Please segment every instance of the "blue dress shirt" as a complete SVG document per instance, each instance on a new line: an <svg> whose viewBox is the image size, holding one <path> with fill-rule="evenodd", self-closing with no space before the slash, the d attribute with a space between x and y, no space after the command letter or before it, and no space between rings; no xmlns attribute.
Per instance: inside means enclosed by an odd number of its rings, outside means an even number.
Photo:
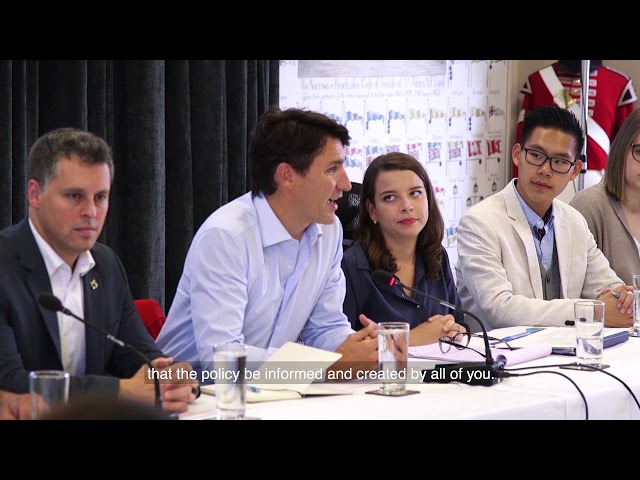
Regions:
<svg viewBox="0 0 640 480"><path fill-rule="evenodd" d="M553 253L555 242L554 218L553 211L553 205L551 205L548 215L548 219L547 223L534 212L526 203L522 198L516 188L517 182L517 178L514 182L514 190L529 224L531 229L538 259L547 273L553 259ZM546 232L541 240L534 231L534 227L540 229L544 228Z"/></svg>
<svg viewBox="0 0 640 480"><path fill-rule="evenodd" d="M249 368L255 368L286 342L294 342L300 338L308 346L333 351L353 332L342 310L345 287L344 275L340 267L342 256L342 226L337 220L331 225L310 224L299 241L291 237L262 195L253 197L248 193L221 207L210 215L197 232L190 247L176 294L165 323L156 341L162 351L176 359L192 362L197 371L203 362L212 362L214 344L242 342L248 345Z"/></svg>
<svg viewBox="0 0 640 480"><path fill-rule="evenodd" d="M418 326L432 316L438 314L453 314L457 322L462 324L469 330L463 319L463 315L420 295L416 294L412 297L407 296L402 288L396 285L392 286L380 285L372 280L372 268L361 244L357 242L345 251L342 266L346 279L347 289L343 308L353 328L357 330L363 327L358 317L362 312L372 320L378 322L400 321L409 323L411 328ZM442 258L438 280L426 279L424 264L421 254L416 253L415 282L412 287L455 305L460 306L460 301L453 278L446 249L442 248Z"/></svg>

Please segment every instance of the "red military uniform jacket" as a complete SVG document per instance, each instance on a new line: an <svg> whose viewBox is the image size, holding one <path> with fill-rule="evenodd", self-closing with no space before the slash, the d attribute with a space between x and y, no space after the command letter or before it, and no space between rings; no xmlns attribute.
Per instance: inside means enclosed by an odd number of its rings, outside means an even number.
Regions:
<svg viewBox="0 0 640 480"><path fill-rule="evenodd" d="M600 66L591 70L589 81L588 110L589 120L587 124L587 168L601 170L605 168L609 152L609 146L625 119L633 110L637 96L630 77L609 67ZM541 105L557 105L568 109L573 103L576 115L580 118L581 72L565 72L558 68L560 62L556 62L531 74L519 92L525 95L518 120L516 142L520 142L521 131L525 113L529 110ZM555 92L553 86L561 84L566 93L562 96ZM517 177L517 168L514 164L514 177Z"/></svg>

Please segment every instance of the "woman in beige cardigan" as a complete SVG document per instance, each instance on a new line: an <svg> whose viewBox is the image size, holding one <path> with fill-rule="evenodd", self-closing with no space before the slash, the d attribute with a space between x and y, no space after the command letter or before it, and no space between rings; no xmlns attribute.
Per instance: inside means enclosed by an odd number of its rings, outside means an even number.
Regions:
<svg viewBox="0 0 640 480"><path fill-rule="evenodd" d="M635 110L624 122L612 143L603 179L597 184L576 193L570 204L582 213L585 218L597 244L609 261L611 267L626 284L633 285L633 275L640 273L640 110Z"/></svg>

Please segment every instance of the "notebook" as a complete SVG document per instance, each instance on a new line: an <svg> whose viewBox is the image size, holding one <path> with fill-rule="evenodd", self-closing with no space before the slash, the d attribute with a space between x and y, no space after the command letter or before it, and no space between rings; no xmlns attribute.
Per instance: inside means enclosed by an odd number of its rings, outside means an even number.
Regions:
<svg viewBox="0 0 640 480"><path fill-rule="evenodd" d="M286 343L264 362L257 371L259 380L249 382L246 399L247 403L251 403L302 398L306 396L317 395L341 395L354 393L349 389L343 388L339 384L315 383L314 375L305 375L309 373L315 374L320 371L324 371L342 356L338 353L319 349L292 342ZM201 392L215 396L215 385L201 385ZM292 377L296 378L296 383L288 379Z"/></svg>

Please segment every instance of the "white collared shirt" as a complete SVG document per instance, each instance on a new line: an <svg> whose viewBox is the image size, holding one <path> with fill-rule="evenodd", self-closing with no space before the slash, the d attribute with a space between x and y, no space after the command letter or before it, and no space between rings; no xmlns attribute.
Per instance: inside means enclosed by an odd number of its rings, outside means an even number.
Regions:
<svg viewBox="0 0 640 480"><path fill-rule="evenodd" d="M88 250L79 255L73 273L67 264L39 234L29 218L29 224L39 249L43 257L52 288L52 292L62 303L65 307L79 317L84 318L83 286L81 278L95 266L95 261ZM57 313L63 369L73 375L79 375L84 374L86 367L86 349L85 324L72 317L59 312Z"/></svg>

